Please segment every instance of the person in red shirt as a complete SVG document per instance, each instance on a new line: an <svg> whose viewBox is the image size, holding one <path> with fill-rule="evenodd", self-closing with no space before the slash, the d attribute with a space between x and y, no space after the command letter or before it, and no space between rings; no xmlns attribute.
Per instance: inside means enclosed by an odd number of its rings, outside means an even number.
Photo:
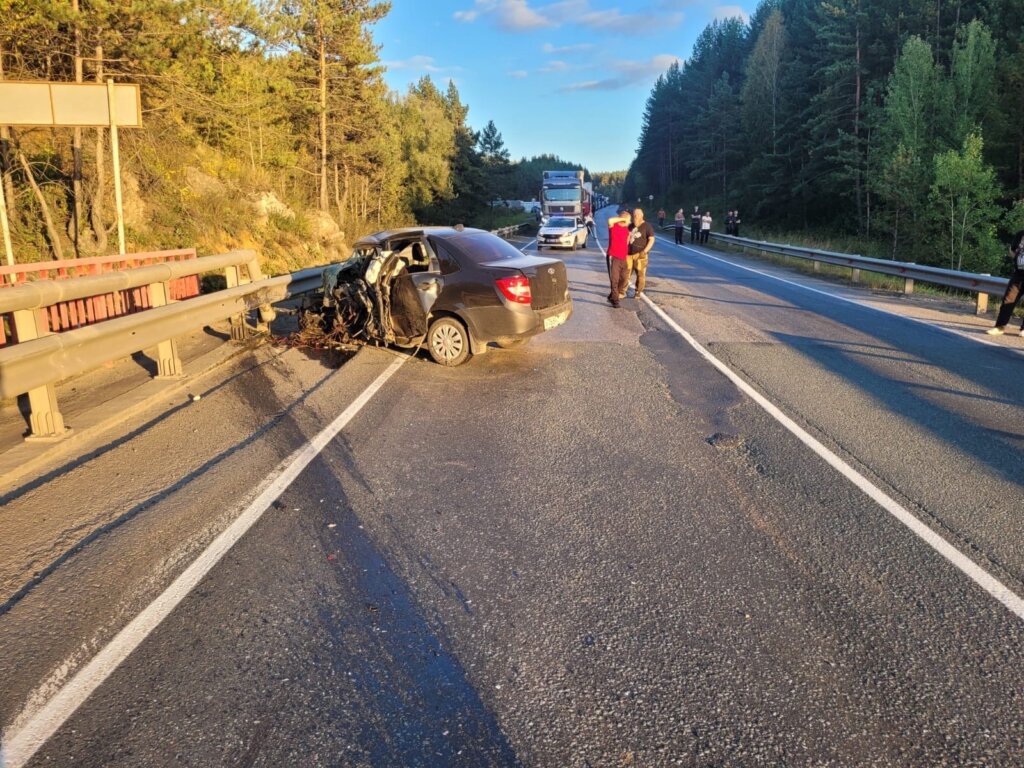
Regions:
<svg viewBox="0 0 1024 768"><path fill-rule="evenodd" d="M620 308L619 297L625 292L629 276L629 241L631 216L628 208L622 207L618 209L618 215L608 219L608 248L606 254L609 266L610 292L607 299L614 308Z"/></svg>

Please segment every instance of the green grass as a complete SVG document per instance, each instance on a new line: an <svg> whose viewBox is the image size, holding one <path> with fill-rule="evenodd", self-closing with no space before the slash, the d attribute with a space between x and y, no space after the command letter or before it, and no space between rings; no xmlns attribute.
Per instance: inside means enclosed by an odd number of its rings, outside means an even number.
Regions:
<svg viewBox="0 0 1024 768"><path fill-rule="evenodd" d="M534 222L535 218L532 213L524 212L516 212L503 208L498 208L490 209L482 213L478 221L474 221L473 225L483 229L492 230L527 223Z"/></svg>

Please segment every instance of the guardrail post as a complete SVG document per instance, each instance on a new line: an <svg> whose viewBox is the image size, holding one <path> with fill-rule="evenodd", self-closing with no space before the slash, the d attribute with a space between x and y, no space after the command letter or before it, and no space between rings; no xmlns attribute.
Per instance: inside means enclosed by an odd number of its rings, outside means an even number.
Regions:
<svg viewBox="0 0 1024 768"><path fill-rule="evenodd" d="M243 341L247 337L244 314L239 314L230 317L230 331L231 339L235 341ZM242 270L236 266L229 266L225 268L226 286L229 289L236 287L241 284L249 282L248 274L243 275Z"/></svg>
<svg viewBox="0 0 1024 768"><path fill-rule="evenodd" d="M913 293L914 289L914 279L910 278L906 278L904 285L904 294L909 295Z"/></svg>
<svg viewBox="0 0 1024 768"><path fill-rule="evenodd" d="M27 440L54 441L64 438L69 431L66 427L56 399L55 387L53 383L28 391L30 414L30 434ZM40 337L37 321L38 310L21 310L13 312L14 330L19 344Z"/></svg>
<svg viewBox="0 0 1024 768"><path fill-rule="evenodd" d="M812 264L814 273L815 272L820 272L821 270L821 262L817 261L813 261Z"/></svg>
<svg viewBox="0 0 1024 768"><path fill-rule="evenodd" d="M270 304L262 304L258 309L259 320L257 324L257 331L261 333L269 333L269 324L277 317L276 312ZM258 258L254 258L245 265L248 275L249 282L258 282L264 278L259 262Z"/></svg>
<svg viewBox="0 0 1024 768"><path fill-rule="evenodd" d="M861 270L857 268L852 268L851 273L851 280L854 284L860 282L861 276Z"/></svg>
<svg viewBox="0 0 1024 768"><path fill-rule="evenodd" d="M976 314L980 315L985 314L988 310L989 295L980 291L977 295L976 310Z"/></svg>
<svg viewBox="0 0 1024 768"><path fill-rule="evenodd" d="M183 375L183 367L178 352L176 340L172 338L159 343L157 349L157 379L178 378ZM169 294L169 286L165 283L153 283L148 286L150 303L151 307L165 306L168 302Z"/></svg>

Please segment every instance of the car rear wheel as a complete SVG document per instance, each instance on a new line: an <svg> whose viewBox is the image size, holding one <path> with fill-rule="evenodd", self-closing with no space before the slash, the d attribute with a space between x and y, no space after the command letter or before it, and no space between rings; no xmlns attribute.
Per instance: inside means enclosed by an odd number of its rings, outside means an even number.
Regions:
<svg viewBox="0 0 1024 768"><path fill-rule="evenodd" d="M465 328L458 320L450 317L441 317L434 321L431 325L427 335L427 344L430 355L434 361L442 365L451 367L459 365L466 361L470 354L469 338Z"/></svg>

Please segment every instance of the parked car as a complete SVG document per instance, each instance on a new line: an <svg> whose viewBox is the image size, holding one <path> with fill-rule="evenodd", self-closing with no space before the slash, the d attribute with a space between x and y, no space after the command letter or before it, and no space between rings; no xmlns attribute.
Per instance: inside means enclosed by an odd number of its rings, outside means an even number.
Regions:
<svg viewBox="0 0 1024 768"><path fill-rule="evenodd" d="M299 321L302 328L316 327L340 343L367 342L414 348L425 345L434 361L451 367L462 363L472 354L483 354L492 342L505 349L521 346L533 336L565 323L573 312L564 262L557 259L524 254L497 236L478 229L434 227L400 229L378 233L359 239L349 260L325 269L323 291L305 302Z"/></svg>
<svg viewBox="0 0 1024 768"><path fill-rule="evenodd" d="M553 216L546 223L542 223L537 236L536 249L540 250L544 247L555 247L568 248L575 251L580 247L586 247L588 235L588 231L583 219L579 217L563 217Z"/></svg>

